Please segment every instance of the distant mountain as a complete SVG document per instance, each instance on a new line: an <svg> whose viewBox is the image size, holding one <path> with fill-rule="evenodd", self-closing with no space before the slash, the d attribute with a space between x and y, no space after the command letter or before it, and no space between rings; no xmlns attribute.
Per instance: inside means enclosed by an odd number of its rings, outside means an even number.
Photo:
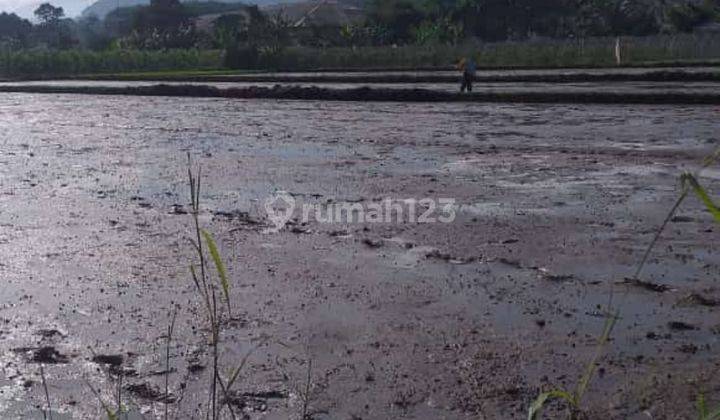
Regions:
<svg viewBox="0 0 720 420"><path fill-rule="evenodd" d="M115 9L149 4L149 0L98 0L82 11L82 17L95 16L102 19Z"/></svg>
<svg viewBox="0 0 720 420"><path fill-rule="evenodd" d="M97 0L82 12L82 16L89 16L94 15L102 19L108 14L118 8L146 5L150 4L150 0ZM293 3L300 0L245 0L212 0L214 1L224 3L237 3L256 4L260 6L264 6L282 3ZM180 0L184 2L193 2L199 0Z"/></svg>

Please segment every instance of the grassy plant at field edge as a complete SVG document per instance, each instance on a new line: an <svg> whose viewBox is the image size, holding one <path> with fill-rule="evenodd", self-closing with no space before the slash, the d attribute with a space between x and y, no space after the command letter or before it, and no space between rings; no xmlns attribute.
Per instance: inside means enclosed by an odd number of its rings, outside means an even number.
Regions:
<svg viewBox="0 0 720 420"><path fill-rule="evenodd" d="M597 363L610 337L613 328L619 316L619 312L613 309L613 292L611 288L606 317L608 316L604 330L598 341L596 353L593 359L587 366L584 374L580 380L576 389L573 393L558 389L540 394L533 402L528 411L528 420L534 420L539 418L546 403L553 400L564 400L572 410L580 410L582 397L585 393L595 373ZM633 279L638 280L647 262L649 257L667 226L675 215L680 207L690 194L694 193L712 215L716 222L720 223L720 208L710 197L708 193L698 180L698 175L686 172L679 177L682 191L679 197L653 238L642 259L638 266ZM710 413L705 403L704 396L701 395L698 400L698 409L701 420L720 420L720 407L716 412ZM702 169L706 168L720 160L720 149L704 160L702 165ZM575 417L571 410L571 417Z"/></svg>
<svg viewBox="0 0 720 420"><path fill-rule="evenodd" d="M119 408L118 411L113 411L108 404L106 404L99 392L93 387L89 380L85 379L86 385L99 402L108 420L120 420L119 416L121 412Z"/></svg>
<svg viewBox="0 0 720 420"><path fill-rule="evenodd" d="M40 367L40 373L41 377L42 385L46 399L47 411L43 410L43 417L47 420L52 420L52 410L49 392L43 364L41 362Z"/></svg>
<svg viewBox="0 0 720 420"><path fill-rule="evenodd" d="M164 394L165 416L165 420L169 420L169 409L170 397L169 388L170 366L170 349L177 316L177 308L174 308L172 316L171 321L167 329L165 363L165 383Z"/></svg>
<svg viewBox="0 0 720 420"><path fill-rule="evenodd" d="M698 397L696 405L697 405L697 409L699 417L698 416L699 420L720 420L720 406L715 411L711 412L710 411L707 405L704 395L700 394Z"/></svg>
<svg viewBox="0 0 720 420"><path fill-rule="evenodd" d="M606 320L603 331L598 340L596 346L596 351L592 359L586 366L584 373L573 392L560 389L553 390L540 394L531 405L528 411L528 420L534 420L539 418L546 403L557 399L565 401L568 405L570 412L570 418L575 418L575 413L581 409L581 402L596 372L598 363L603 354L619 316L619 312L615 311L606 313Z"/></svg>
<svg viewBox="0 0 720 420"><path fill-rule="evenodd" d="M200 212L200 201L202 172L200 168L193 172L191 157L188 153L188 174L191 198L191 214L193 222L195 240L191 240L198 257L199 272L195 264L190 264L190 271L197 293L205 307L211 332L210 340L212 356L212 376L208 399L208 418L218 419L226 408L232 420L237 418L232 406L232 399L233 388L238 384L241 373L248 362L251 355L261 346L265 344L266 340L262 339L259 344L248 352L242 359L236 368L229 372L229 377L226 381L221 374L220 348L222 333L225 321L232 319L231 287L226 268L215 240L209 232L201 228L199 220ZM223 317L217 295L218 288L221 291L226 304L227 316ZM216 276L215 281L210 278L208 259L206 253L209 253L209 259L213 264Z"/></svg>

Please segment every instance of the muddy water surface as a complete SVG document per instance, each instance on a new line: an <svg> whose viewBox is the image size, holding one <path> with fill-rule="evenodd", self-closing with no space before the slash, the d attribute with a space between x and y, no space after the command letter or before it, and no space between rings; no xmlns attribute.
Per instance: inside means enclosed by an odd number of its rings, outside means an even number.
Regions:
<svg viewBox="0 0 720 420"><path fill-rule="evenodd" d="M479 93L501 92L522 93L544 93L549 94L609 92L627 94L715 94L720 93L720 83L712 82L615 82L611 84L596 82L572 83L548 83L524 82L502 83L498 82L486 83L479 81L474 85L474 92ZM0 87L5 86L19 87L24 86L83 87L93 88L98 87L131 87L154 86L159 84L176 85L187 85L210 86L222 89L255 87L272 88L276 86L290 87L288 86L313 87L332 89L352 89L366 87L394 89L423 89L447 92L455 92L459 90L460 83L415 83L391 83L379 84L357 83L284 83L246 82L214 82L168 81L161 82L151 81L125 81L61 80L55 81L42 81L10 82L0 83Z"/></svg>
<svg viewBox="0 0 720 420"><path fill-rule="evenodd" d="M719 403L718 349L720 345L718 229L696 199L684 204L652 255L641 285L623 286L678 194L677 176L684 170L697 170L700 159L720 145L717 107L489 105L475 104L372 104L7 94L0 97L0 265L2 288L0 296L0 412L3 418L40 418L44 397L39 365L43 365L56 418L99 418L101 406L85 382L99 390L106 402L114 401L120 375L123 402L147 419L164 413L165 332L173 306L180 308L170 361L171 410L181 418L202 417L207 399L209 362L205 321L189 275L191 221L187 213L187 151L203 169L202 223L217 237L231 274L234 315L223 338L221 362L230 373L248 351L257 347L238 384L234 410L251 418L295 419L302 410L309 371L309 408L317 419L391 419L524 418L528 404L541 390L574 386L594 351L594 340L605 324L600 310L612 288L623 316L584 403L591 418L685 418L693 415L694 399L700 390ZM455 198L457 217L454 223L292 224L279 233L270 233L263 202L277 191L287 191L301 204L371 203L386 199ZM720 176L711 170L703 180L712 191L720 191Z"/></svg>

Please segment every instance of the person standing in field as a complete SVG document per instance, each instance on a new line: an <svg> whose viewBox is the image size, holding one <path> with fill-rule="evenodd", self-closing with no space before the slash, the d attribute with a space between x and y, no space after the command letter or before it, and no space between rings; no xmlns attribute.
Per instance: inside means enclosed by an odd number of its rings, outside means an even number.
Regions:
<svg viewBox="0 0 720 420"><path fill-rule="evenodd" d="M477 69L476 63L472 57L464 58L460 61L458 65L458 69L462 72L462 76L461 91L463 94L467 89L467 92L472 92L473 88L473 83L476 75Z"/></svg>

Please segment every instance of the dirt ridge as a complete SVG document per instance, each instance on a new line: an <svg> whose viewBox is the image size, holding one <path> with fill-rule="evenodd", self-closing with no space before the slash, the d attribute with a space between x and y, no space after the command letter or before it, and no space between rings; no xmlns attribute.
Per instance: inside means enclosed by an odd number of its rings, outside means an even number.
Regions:
<svg viewBox="0 0 720 420"><path fill-rule="evenodd" d="M251 87L223 89L211 86L199 85L169 85L160 84L149 86L56 86L34 85L12 85L0 86L0 93L75 94L100 95L187 97L249 99L305 100L336 101L387 102L469 102L504 103L568 103L597 104L665 104L720 105L720 94L668 93L569 92L565 93L533 92L489 92L464 94L423 89L402 89L370 88L336 89L315 87L285 86L278 85L272 88L252 86Z"/></svg>

